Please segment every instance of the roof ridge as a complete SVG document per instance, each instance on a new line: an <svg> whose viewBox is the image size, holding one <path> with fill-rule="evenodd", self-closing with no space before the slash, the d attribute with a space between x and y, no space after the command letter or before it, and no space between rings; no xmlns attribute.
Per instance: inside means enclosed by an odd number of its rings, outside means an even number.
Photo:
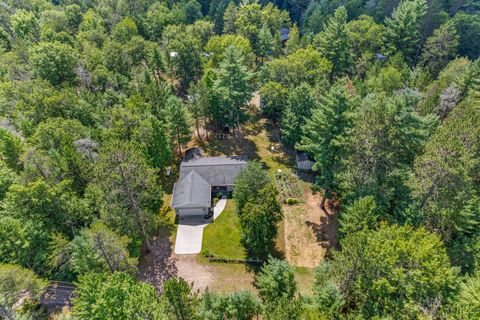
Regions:
<svg viewBox="0 0 480 320"><path fill-rule="evenodd" d="M193 198L194 186L195 185L193 179L198 178L200 178L205 183L209 185L211 189L211 184L202 177L198 172L193 169L192 169L187 176L192 176L192 180L190 184L189 185L189 203L192 203Z"/></svg>

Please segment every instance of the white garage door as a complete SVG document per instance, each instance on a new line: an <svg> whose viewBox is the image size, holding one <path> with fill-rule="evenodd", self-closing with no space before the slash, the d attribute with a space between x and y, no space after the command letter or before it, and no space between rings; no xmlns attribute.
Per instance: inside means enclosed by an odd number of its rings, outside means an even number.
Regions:
<svg viewBox="0 0 480 320"><path fill-rule="evenodd" d="M183 209L178 209L178 212L179 216L186 216L205 215L207 212L206 208L188 208Z"/></svg>

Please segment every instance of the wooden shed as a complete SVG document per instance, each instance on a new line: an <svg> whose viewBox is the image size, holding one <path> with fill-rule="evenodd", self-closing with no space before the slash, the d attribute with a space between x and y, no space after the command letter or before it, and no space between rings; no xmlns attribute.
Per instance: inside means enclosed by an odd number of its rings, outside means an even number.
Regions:
<svg viewBox="0 0 480 320"><path fill-rule="evenodd" d="M296 156L297 169L303 171L312 171L312 168L315 163L315 162L311 156L307 153L303 152L298 152L297 151Z"/></svg>

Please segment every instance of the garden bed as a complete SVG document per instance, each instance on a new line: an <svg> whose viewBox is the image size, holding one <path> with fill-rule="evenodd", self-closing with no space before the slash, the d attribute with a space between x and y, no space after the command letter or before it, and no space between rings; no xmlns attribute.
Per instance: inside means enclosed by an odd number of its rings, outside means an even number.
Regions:
<svg viewBox="0 0 480 320"><path fill-rule="evenodd" d="M298 182L298 178L292 174L287 174L282 171L277 171L274 176L276 185L279 192L280 199L283 203L293 205L304 201L303 200L302 193Z"/></svg>

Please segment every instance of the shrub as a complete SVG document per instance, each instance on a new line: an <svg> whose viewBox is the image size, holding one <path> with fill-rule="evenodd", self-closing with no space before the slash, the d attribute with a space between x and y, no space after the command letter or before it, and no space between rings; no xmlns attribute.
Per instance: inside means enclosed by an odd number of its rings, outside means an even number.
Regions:
<svg viewBox="0 0 480 320"><path fill-rule="evenodd" d="M293 205L298 204L298 199L294 198L288 198L287 197L286 202L289 205Z"/></svg>

